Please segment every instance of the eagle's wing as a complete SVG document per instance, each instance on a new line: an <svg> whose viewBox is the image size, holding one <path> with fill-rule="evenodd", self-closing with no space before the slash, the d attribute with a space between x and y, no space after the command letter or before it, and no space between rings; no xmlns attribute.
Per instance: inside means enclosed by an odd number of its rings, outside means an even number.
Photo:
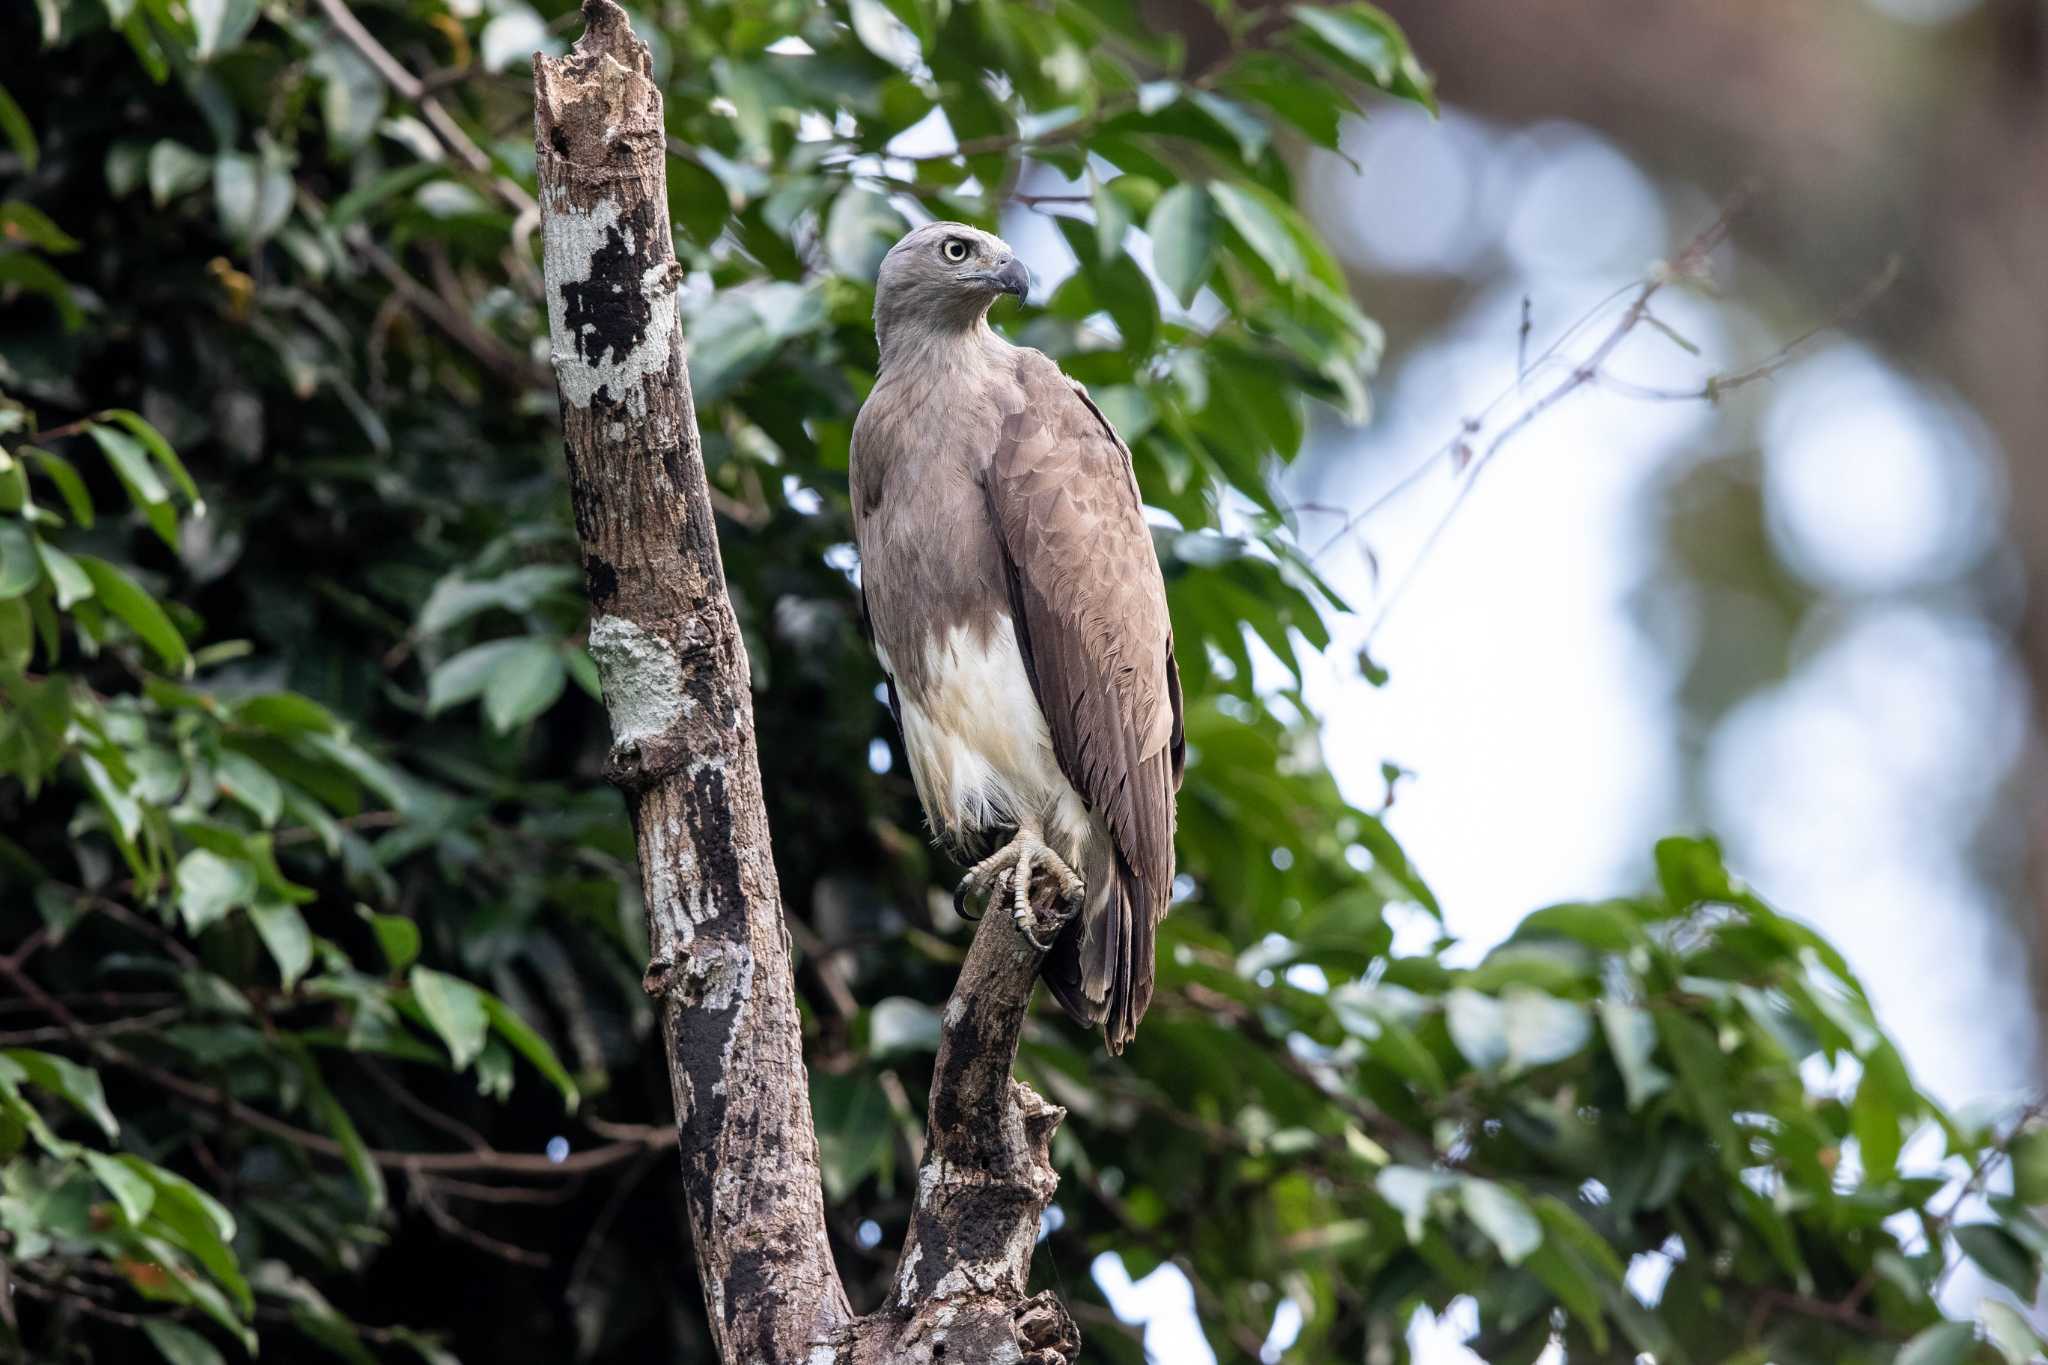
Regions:
<svg viewBox="0 0 2048 1365"><path fill-rule="evenodd" d="M1065 931L1045 966L1045 980L1069 1012L1089 1022L1101 1021L1112 1051L1129 1039L1152 996L1154 930L1169 901L1174 864L1174 798L1185 765L1181 696L1161 573L1141 506L1128 450L1084 392L1040 352L1018 352L1019 410L1007 415L988 476L989 508L1003 557L1018 642L1062 772L1105 825L1115 849L1106 871L1113 885L1089 887L1088 913Z"/></svg>

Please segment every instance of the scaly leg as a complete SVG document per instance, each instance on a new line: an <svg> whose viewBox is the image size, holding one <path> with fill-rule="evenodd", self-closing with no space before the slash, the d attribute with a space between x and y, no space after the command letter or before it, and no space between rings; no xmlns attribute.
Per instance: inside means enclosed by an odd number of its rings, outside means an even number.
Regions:
<svg viewBox="0 0 2048 1365"><path fill-rule="evenodd" d="M1036 828L1021 826L1012 841L973 867L962 879L955 893L956 907L963 907L969 898L989 892L1000 878L1007 872L1013 905L1013 919L1019 932L1040 952L1050 951L1052 941L1038 936L1038 918L1031 908L1030 888L1034 868L1050 872L1059 886L1060 905L1053 934L1077 911L1085 890L1085 883L1056 852L1046 845Z"/></svg>

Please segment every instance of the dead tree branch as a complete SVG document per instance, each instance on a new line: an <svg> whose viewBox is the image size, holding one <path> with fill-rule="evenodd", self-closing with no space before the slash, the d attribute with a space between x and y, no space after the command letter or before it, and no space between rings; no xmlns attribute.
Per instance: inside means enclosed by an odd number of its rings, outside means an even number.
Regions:
<svg viewBox="0 0 2048 1365"><path fill-rule="evenodd" d="M572 495L592 612L590 648L599 666L615 744L606 768L631 805L652 943L646 988L660 1002L695 1252L714 1339L725 1365L862 1365L943 1360L1068 1365L1079 1346L1072 1320L1053 1296L1025 1294L1041 1215L1057 1182L1047 1152L1061 1111L1009 1076L1039 963L1003 915L992 915L977 935L945 1017L916 1208L888 1305L856 1321L831 1258L788 942L761 791L747 659L726 589L678 322L661 104L646 50L613 0L584 0L585 33L565 59L535 56L536 127L546 293Z"/></svg>

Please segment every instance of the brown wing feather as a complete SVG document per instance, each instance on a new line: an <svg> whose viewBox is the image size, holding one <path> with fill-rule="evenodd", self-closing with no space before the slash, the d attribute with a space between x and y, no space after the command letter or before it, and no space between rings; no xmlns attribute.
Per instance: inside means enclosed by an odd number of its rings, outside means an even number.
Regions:
<svg viewBox="0 0 2048 1365"><path fill-rule="evenodd" d="M1064 1007L1084 1022L1101 1022L1112 1051L1128 1042L1152 995L1154 930L1169 901L1173 873L1174 800L1184 762L1180 689L1163 584L1126 447L1080 388L1036 351L1022 351L1017 365L1022 407L1008 416L988 477L989 507L1001 543L1019 644L1062 771L1109 830L1115 857L1089 875L1113 878L1106 904L1066 931L1045 964L1046 981Z"/></svg>

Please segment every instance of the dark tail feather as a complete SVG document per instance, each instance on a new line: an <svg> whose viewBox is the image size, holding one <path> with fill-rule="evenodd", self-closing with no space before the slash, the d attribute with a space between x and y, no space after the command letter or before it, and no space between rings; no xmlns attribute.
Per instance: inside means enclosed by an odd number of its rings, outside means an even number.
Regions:
<svg viewBox="0 0 2048 1365"><path fill-rule="evenodd" d="M1135 1033L1153 994L1155 924L1149 889L1120 856L1113 854L1090 868L1090 888L1102 887L1107 894L1090 896L1085 912L1067 925L1040 968L1050 993L1070 1017L1085 1027L1102 1026L1108 1051L1119 1054Z"/></svg>
<svg viewBox="0 0 2048 1365"><path fill-rule="evenodd" d="M1104 1005L1088 1000L1083 985L1082 958L1086 913L1077 916L1065 926L1051 950L1041 962L1040 974L1051 995L1070 1018L1084 1027L1093 1027L1102 1021Z"/></svg>

